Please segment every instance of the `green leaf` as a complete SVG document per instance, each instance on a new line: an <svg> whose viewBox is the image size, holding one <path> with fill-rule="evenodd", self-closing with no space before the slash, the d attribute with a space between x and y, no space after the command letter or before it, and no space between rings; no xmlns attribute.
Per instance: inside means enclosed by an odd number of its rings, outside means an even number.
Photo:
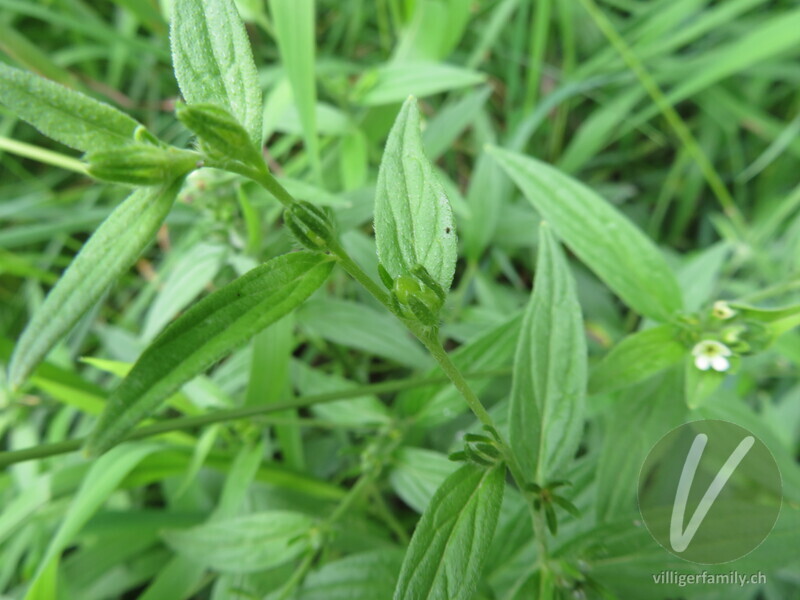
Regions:
<svg viewBox="0 0 800 600"><path fill-rule="evenodd" d="M163 186L138 189L113 211L93 234L53 288L22 334L12 356L9 369L9 380L12 386L19 386L58 340L71 329L84 314L101 296L108 286L132 265L155 234L172 206L183 180L179 179Z"/></svg>
<svg viewBox="0 0 800 600"><path fill-rule="evenodd" d="M403 447L398 450L393 458L393 468L390 473L389 480L393 489L404 502L419 513L423 513L437 490L448 476L456 470L457 465L441 453L423 448Z"/></svg>
<svg viewBox="0 0 800 600"><path fill-rule="evenodd" d="M675 277L659 250L635 225L588 187L547 164L511 151L493 147L489 151L558 235L582 261L635 311L659 321L667 321L682 308L681 292Z"/></svg>
<svg viewBox="0 0 800 600"><path fill-rule="evenodd" d="M166 276L159 272L163 285L151 304L144 322L142 336L147 341L152 339L210 283L222 267L228 251L222 244L201 242L187 251L174 262Z"/></svg>
<svg viewBox="0 0 800 600"><path fill-rule="evenodd" d="M316 571L308 575L299 594L299 600L373 600L391 597L403 559L402 551L394 548L388 549L375 549L371 551L352 555L328 563Z"/></svg>
<svg viewBox="0 0 800 600"><path fill-rule="evenodd" d="M573 458L582 435L587 371L587 352L582 316L569 266L547 224L540 227L539 248L534 288L524 316L515 357L509 415L511 447L527 476L542 484Z"/></svg>
<svg viewBox="0 0 800 600"><path fill-rule="evenodd" d="M317 95L315 75L315 19L314 0L270 0L270 7L273 20L273 27L283 65L290 83L303 131L305 142L315 170L319 173L319 146L317 136Z"/></svg>
<svg viewBox="0 0 800 600"><path fill-rule="evenodd" d="M357 103L367 106L375 106L404 101L410 95L424 97L450 90L476 85L485 81L485 75L476 71L441 63L421 62L414 61L410 62L394 62L368 72L358 83L355 94Z"/></svg>
<svg viewBox="0 0 800 600"><path fill-rule="evenodd" d="M102 457L92 465L71 503L47 549L26 595L24 600L50 600L56 597L58 565L61 553L73 540L86 523L133 468L159 447L152 444L124 445Z"/></svg>
<svg viewBox="0 0 800 600"><path fill-rule="evenodd" d="M722 384L728 374L711 369L705 371L700 369L695 365L694 358L690 356L685 360L685 380L684 384L685 400L688 408L693 410L703 406L715 394ZM737 358L733 356L732 364L736 365Z"/></svg>
<svg viewBox="0 0 800 600"><path fill-rule="evenodd" d="M330 298L315 298L297 311L297 322L311 334L332 342L414 368L428 368L432 362L421 346L405 329L402 325L387 312L380 312L370 307L355 302Z"/></svg>
<svg viewBox="0 0 800 600"><path fill-rule="evenodd" d="M683 383L682 371L677 367L662 372L647 380L611 395L613 399L603 416L602 429L603 433L597 466L595 508L598 521L603 522L617 516L625 515L636 510L637 481L641 467L648 453L656 442L671 429L685 421L686 407L680 399Z"/></svg>
<svg viewBox="0 0 800 600"><path fill-rule="evenodd" d="M678 332L676 327L669 325L663 325L631 334L615 345L607 355L592 370L589 385L590 394L606 393L637 383L678 362L688 353L687 348L677 340Z"/></svg>
<svg viewBox="0 0 800 600"><path fill-rule="evenodd" d="M497 523L504 490L505 466L501 464L491 469L484 469L469 465L464 466L447 478L432 499L416 528L405 557L393 600L469 600L475 590Z"/></svg>
<svg viewBox="0 0 800 600"><path fill-rule="evenodd" d="M84 152L114 148L134 141L134 134L139 124L132 118L109 105L30 73L0 63L0 102L8 107L13 113L30 123L45 135L66 145Z"/></svg>
<svg viewBox="0 0 800 600"><path fill-rule="evenodd" d="M446 291L451 286L457 255L457 243L452 212L443 188L433 171L432 166L424 154L420 132L420 120L416 100L410 96L404 104L390 132L379 171L376 198L374 226L379 260L393 278L410 274L415 265L422 265L439 285Z"/></svg>
<svg viewBox="0 0 800 600"><path fill-rule="evenodd" d="M334 264L326 255L298 252L277 257L256 268L205 298L188 310L153 341L140 357L129 374L111 394L104 412L88 440L86 449L89 454L99 454L111 447L182 385L211 366L219 359L300 304L325 281Z"/></svg>
<svg viewBox="0 0 800 600"><path fill-rule="evenodd" d="M247 35L233 0L176 0L171 27L171 42L174 70L182 93L188 104L210 103L225 109L239 121L249 134L253 143L260 147L261 143L262 111L262 96L252 52Z"/></svg>
<svg viewBox="0 0 800 600"><path fill-rule="evenodd" d="M304 536L313 525L312 519L306 515L289 511L275 510L222 520L213 521L190 529L169 531L162 534L167 544L181 555L219 571L237 573L257 572L277 566L298 556L309 547L308 538Z"/></svg>
<svg viewBox="0 0 800 600"><path fill-rule="evenodd" d="M777 308L760 308L737 302L732 302L728 304L745 319L766 324L774 336L778 336L800 325L800 305L794 305Z"/></svg>

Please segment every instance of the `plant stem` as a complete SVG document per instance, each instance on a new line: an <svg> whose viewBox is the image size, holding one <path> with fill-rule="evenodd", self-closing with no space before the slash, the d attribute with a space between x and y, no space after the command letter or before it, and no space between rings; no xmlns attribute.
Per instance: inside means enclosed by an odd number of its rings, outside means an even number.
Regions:
<svg viewBox="0 0 800 600"><path fill-rule="evenodd" d="M396 392L408 389L450 382L448 377L427 377L377 383L341 391L298 397L288 401L272 404L216 411L202 415L170 419L137 429L126 437L125 441L141 439L175 431L191 429L218 423L255 417L275 412L311 406L364 395L373 395ZM79 450L85 442L85 437L36 446L19 450L0 452L0 468L20 462L45 458ZM469 373L468 378L491 377L508 374L508 369Z"/></svg>
<svg viewBox="0 0 800 600"><path fill-rule="evenodd" d="M282 204L287 207L296 202L294 198L277 180L270 172L265 162L257 167L243 164L237 161L219 161L206 159L205 166L221 169L236 173L251 179L263 187L278 200Z"/></svg>
<svg viewBox="0 0 800 600"><path fill-rule="evenodd" d="M335 242L330 248L332 253L337 257L342 268L367 290L372 295L391 312L394 314L394 310L391 305L388 294L371 278L362 269L347 253L339 243Z"/></svg>
<svg viewBox="0 0 800 600"><path fill-rule="evenodd" d="M420 339L445 373L464 398L469 407L480 422L496 431L496 426L493 420L473 391L470 387L460 371L452 361L450 357L444 349L435 333L414 332Z"/></svg>
<svg viewBox="0 0 800 600"><path fill-rule="evenodd" d="M467 382L465 377L453 362L441 344L436 329L402 318L394 309L387 293L375 282L371 279L338 242L334 241L328 245L331 252L338 260L343 269L357 281L408 328L425 346L448 378L458 390L478 420L499 435L496 425L489 414ZM266 166L260 170L252 169L253 174L248 174L248 167L236 172L252 178L263 186L287 206L296 201L266 170ZM526 478L508 443L501 439L500 446L510 472L518 488L525 495ZM532 502L528 500L529 509L532 517L534 530L542 560L546 561L547 549L542 515L532 507Z"/></svg>
<svg viewBox="0 0 800 600"><path fill-rule="evenodd" d="M86 169L84 164L79 160L66 155L48 150L35 145L29 144L5 137L0 135L0 150L4 150L23 157L78 173L82 174L86 174Z"/></svg>
<svg viewBox="0 0 800 600"><path fill-rule="evenodd" d="M402 440L402 435L394 435L390 434L383 436L383 440L379 440L375 443L383 446L380 453L381 459L365 471L347 493L334 510L320 526L323 534L330 530L335 523L349 512L355 503L359 501L364 493L372 488L373 484L381 474L387 460L393 453ZM310 551L298 566L282 589L277 600L283 600L289 598L304 578L321 548L321 547Z"/></svg>

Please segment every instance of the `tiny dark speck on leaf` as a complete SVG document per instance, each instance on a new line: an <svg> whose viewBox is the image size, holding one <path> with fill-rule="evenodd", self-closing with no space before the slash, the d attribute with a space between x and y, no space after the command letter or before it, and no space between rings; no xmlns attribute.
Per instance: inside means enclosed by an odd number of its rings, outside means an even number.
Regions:
<svg viewBox="0 0 800 600"><path fill-rule="evenodd" d="M451 232L451 228L448 227L445 229L445 233L448 234Z"/></svg>

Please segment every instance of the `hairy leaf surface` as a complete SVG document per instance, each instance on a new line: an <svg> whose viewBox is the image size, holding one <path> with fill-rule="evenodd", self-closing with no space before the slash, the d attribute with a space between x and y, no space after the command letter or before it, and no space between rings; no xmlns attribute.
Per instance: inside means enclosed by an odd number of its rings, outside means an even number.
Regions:
<svg viewBox="0 0 800 600"><path fill-rule="evenodd" d="M107 104L98 101L83 94L28 72L0 63L0 102L8 107L11 111L49 137L75 149L85 152L114 148L134 141L134 133L139 124L129 116Z"/></svg>
<svg viewBox="0 0 800 600"><path fill-rule="evenodd" d="M406 100L390 132L378 175L374 226L379 260L393 278L408 274L415 265L422 265L444 290L449 290L452 281L457 255L457 243L452 211L443 187L436 177L431 164L424 154L420 130L420 120L416 100L411 97Z"/></svg>
<svg viewBox="0 0 800 600"><path fill-rule="evenodd" d="M486 470L472 465L465 465L445 480L432 499L416 528L405 557L393 600L467 600L471 598L480 577L482 567L489 549L498 519L504 488L505 468L502 464Z"/></svg>
<svg viewBox="0 0 800 600"><path fill-rule="evenodd" d="M583 428L587 364L587 353L581 311L568 263L547 225L540 227L539 250L533 291L524 316L514 361L513 382L509 410L510 444L527 477L541 484L572 459L578 446Z"/></svg>
<svg viewBox="0 0 800 600"><path fill-rule="evenodd" d="M62 336L68 332L114 281L132 265L153 237L171 209L183 178L166 185L138 189L113 211L89 239L48 295L23 332L15 349L9 367L9 381L14 386L20 385L32 370Z"/></svg>
<svg viewBox="0 0 800 600"><path fill-rule="evenodd" d="M252 52L246 32L233 0L175 0L171 31L171 41L174 71L182 93L188 104L211 103L226 109L245 127L254 143L259 146L261 142L262 106L262 96Z"/></svg>
<svg viewBox="0 0 800 600"><path fill-rule="evenodd" d="M261 330L298 306L325 281L334 264L324 255L298 252L277 257L260 266L203 299L188 310L153 341L140 357L128 375L111 394L106 408L87 443L87 452L97 454L111 447L182 385L211 366L216 361Z"/></svg>
<svg viewBox="0 0 800 600"><path fill-rule="evenodd" d="M545 163L517 153L494 147L490 151L503 168L558 235L582 261L635 311L659 321L667 321L682 308L681 292L676 279L659 250L633 223L588 187Z"/></svg>

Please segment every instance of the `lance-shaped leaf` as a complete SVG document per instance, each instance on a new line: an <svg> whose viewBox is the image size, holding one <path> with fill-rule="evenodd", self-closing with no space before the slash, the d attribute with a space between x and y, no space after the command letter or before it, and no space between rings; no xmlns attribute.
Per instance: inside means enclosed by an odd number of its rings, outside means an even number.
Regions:
<svg viewBox="0 0 800 600"><path fill-rule="evenodd" d="M109 215L89 239L53 288L20 337L9 365L9 381L12 386L19 386L33 369L61 337L68 332L85 313L100 297L106 288L131 266L154 236L173 204L183 179L179 179L163 186L142 188L135 191Z"/></svg>
<svg viewBox="0 0 800 600"><path fill-rule="evenodd" d="M740 314L745 319L750 321L762 323L771 330L772 335L776 337L800 325L800 305L794 305L778 308L760 308L741 303L731 302L730 307Z"/></svg>
<svg viewBox="0 0 800 600"><path fill-rule="evenodd" d="M134 133L139 125L134 119L109 105L95 100L83 94L28 72L0 63L0 101L19 117L28 122L47 136L66 145L84 152L114 148L134 141Z"/></svg>
<svg viewBox="0 0 800 600"><path fill-rule="evenodd" d="M242 573L262 571L291 560L309 548L309 537L305 535L313 525L312 519L303 513L275 510L222 520L214 520L196 527L185 530L166 531L163 535L168 545L180 554L215 570L225 572Z"/></svg>
<svg viewBox="0 0 800 600"><path fill-rule="evenodd" d="M610 392L637 383L678 362L688 354L688 350L678 339L679 330L672 325L667 324L631 334L616 345L609 352L593 369L589 382L589 391L593 394Z"/></svg>
<svg viewBox="0 0 800 600"><path fill-rule="evenodd" d="M585 185L544 163L517 153L494 147L489 150L531 203L572 251L601 279L635 311L659 321L667 321L683 307L679 284L659 250L631 221Z"/></svg>
<svg viewBox="0 0 800 600"><path fill-rule="evenodd" d="M111 394L105 410L87 442L87 454L99 454L111 447L182 385L211 366L218 360L258 332L298 306L325 281L333 266L332 260L325 255L301 252L277 257L254 269L195 304L158 336L139 358L128 375Z"/></svg>
<svg viewBox="0 0 800 600"><path fill-rule="evenodd" d="M174 71L183 96L189 104L202 103L214 104L225 109L239 121L249 134L253 143L260 147L262 122L262 96L252 52L246 32L233 0L176 0L171 25L171 42Z"/></svg>
<svg viewBox="0 0 800 600"><path fill-rule="evenodd" d="M466 465L448 477L434 495L418 523L404 559L393 600L468 600L473 597L496 527L504 490L505 466L501 464L489 469Z"/></svg>
<svg viewBox="0 0 800 600"><path fill-rule="evenodd" d="M424 153L421 139L419 113L415 99L410 97L406 100L390 132L378 174L374 226L379 260L393 278L410 274L416 265L422 265L439 285L446 291L451 286L457 255L457 243L451 207L443 188Z"/></svg>
<svg viewBox="0 0 800 600"><path fill-rule="evenodd" d="M540 229L539 250L533 291L523 321L515 357L509 419L511 447L527 476L540 483L549 480L559 468L572 458L578 446L583 426L587 369L587 352L581 312L568 263L548 227L545 223Z"/></svg>

